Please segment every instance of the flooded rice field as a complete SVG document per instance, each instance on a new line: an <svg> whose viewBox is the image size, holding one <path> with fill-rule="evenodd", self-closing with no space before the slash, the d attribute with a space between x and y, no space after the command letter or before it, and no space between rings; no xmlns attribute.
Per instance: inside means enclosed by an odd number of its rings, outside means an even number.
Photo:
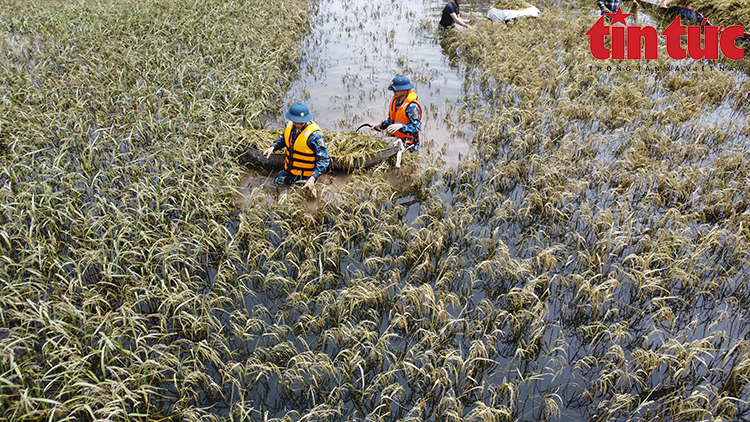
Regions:
<svg viewBox="0 0 750 422"><path fill-rule="evenodd" d="M442 3L198 1L2 1L0 11L0 340L0 414L3 420L213 420L564 421L747 420L750 416L749 162L750 112L747 61L670 60L662 45L657 61L594 60L585 34L599 18L593 3L542 2L540 17L505 23L472 18L473 29L436 33ZM280 128L283 111L294 101L306 101L324 130L342 131L385 118L390 78L403 73L413 80L424 108L426 145L398 170L390 162L321 184L319 198L311 202L299 188L278 192L262 187L266 176L244 169L236 159L242 131ZM671 21L644 7L635 18L664 29ZM483 14L490 4L466 4L461 12Z"/></svg>

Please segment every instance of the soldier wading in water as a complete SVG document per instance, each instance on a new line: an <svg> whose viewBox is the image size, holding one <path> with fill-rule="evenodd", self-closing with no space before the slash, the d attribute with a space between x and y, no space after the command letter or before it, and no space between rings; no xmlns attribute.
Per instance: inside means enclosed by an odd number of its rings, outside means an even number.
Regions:
<svg viewBox="0 0 750 422"><path fill-rule="evenodd" d="M296 101L284 115L288 119L285 129L278 139L267 149L262 152L267 159L275 151L286 148L286 156L283 170L279 173L274 182L275 185L289 185L304 182L304 187L310 189L314 197L318 197L314 186L317 180L330 164L330 158L326 150L324 137L321 129L312 119L312 115L306 105Z"/></svg>
<svg viewBox="0 0 750 422"><path fill-rule="evenodd" d="M380 123L372 124L371 129L377 131L385 130L388 134L399 138L404 142L405 146L413 152L417 150L419 146L419 135L421 128L421 107L417 100L417 94L413 91L414 86L406 76L396 76L392 81L388 88L394 93L393 98L389 107L389 118Z"/></svg>

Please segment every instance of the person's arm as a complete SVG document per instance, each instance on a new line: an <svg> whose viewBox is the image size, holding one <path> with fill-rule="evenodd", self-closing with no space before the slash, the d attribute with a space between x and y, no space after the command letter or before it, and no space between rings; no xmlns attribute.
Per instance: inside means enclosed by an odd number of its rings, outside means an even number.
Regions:
<svg viewBox="0 0 750 422"><path fill-rule="evenodd" d="M272 144L272 146L262 152L262 153L267 159L274 152L281 149L285 147L284 140L284 136L283 131L282 133L278 139Z"/></svg>
<svg viewBox="0 0 750 422"><path fill-rule="evenodd" d="M385 129L394 122L389 118L379 123L376 123L372 124L371 129L372 130L376 131L380 131Z"/></svg>
<svg viewBox="0 0 750 422"><path fill-rule="evenodd" d="M604 0L597 0L597 5L603 13L609 14L613 13L607 6Z"/></svg>
<svg viewBox="0 0 750 422"><path fill-rule="evenodd" d="M470 20L465 20L463 19L454 12L450 14L454 21L456 23L463 27L470 28L469 21Z"/></svg>
<svg viewBox="0 0 750 422"><path fill-rule="evenodd" d="M320 176L328 167L330 163L330 157L327 152L323 134L319 131L314 131L308 140L310 147L315 152L316 158L315 167L312 175L305 184L305 187L310 188L314 197L318 197L314 186L317 180Z"/></svg>
<svg viewBox="0 0 750 422"><path fill-rule="evenodd" d="M310 137L308 142L309 142L311 148L315 152L316 158L315 168L311 177L315 178L317 180L320 176L328 167L330 163L330 157L327 151L323 134L319 131L315 131Z"/></svg>

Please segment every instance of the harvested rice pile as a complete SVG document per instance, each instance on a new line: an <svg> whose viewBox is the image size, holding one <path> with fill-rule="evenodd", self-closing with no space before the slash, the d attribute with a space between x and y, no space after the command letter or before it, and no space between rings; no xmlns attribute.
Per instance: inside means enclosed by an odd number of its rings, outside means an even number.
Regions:
<svg viewBox="0 0 750 422"><path fill-rule="evenodd" d="M323 131L328 154L332 156L345 157L349 156L354 157L363 156L369 153L388 147L390 145L382 139L371 135L366 135L351 131L333 132ZM239 134L244 138L243 144L259 149L263 150L271 146L274 141L282 134L281 128L276 130L249 130L243 131Z"/></svg>
<svg viewBox="0 0 750 422"><path fill-rule="evenodd" d="M493 4L491 8L503 10L520 10L527 9L532 7L532 5L528 3L521 0L499 0Z"/></svg>
<svg viewBox="0 0 750 422"><path fill-rule="evenodd" d="M377 151L386 148L392 144L388 141L369 134L363 134L353 131L331 132L323 130L327 151L331 157L336 157L341 164L346 168L353 168L355 160ZM282 129L274 130L249 130L240 132L240 135L243 139L241 144L264 150L271 146L274 141L281 135Z"/></svg>

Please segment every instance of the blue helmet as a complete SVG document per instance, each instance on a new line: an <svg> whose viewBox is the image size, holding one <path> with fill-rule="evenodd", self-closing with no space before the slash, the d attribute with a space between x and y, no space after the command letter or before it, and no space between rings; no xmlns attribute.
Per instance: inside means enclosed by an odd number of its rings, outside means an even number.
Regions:
<svg viewBox="0 0 750 422"><path fill-rule="evenodd" d="M304 103L296 102L290 106L289 110L285 113L285 117L291 121L297 123L305 123L311 121L313 117L308 108Z"/></svg>
<svg viewBox="0 0 750 422"><path fill-rule="evenodd" d="M394 91L400 91L412 89L415 87L410 81L408 77L404 76L396 76L392 81L388 88L389 90Z"/></svg>

